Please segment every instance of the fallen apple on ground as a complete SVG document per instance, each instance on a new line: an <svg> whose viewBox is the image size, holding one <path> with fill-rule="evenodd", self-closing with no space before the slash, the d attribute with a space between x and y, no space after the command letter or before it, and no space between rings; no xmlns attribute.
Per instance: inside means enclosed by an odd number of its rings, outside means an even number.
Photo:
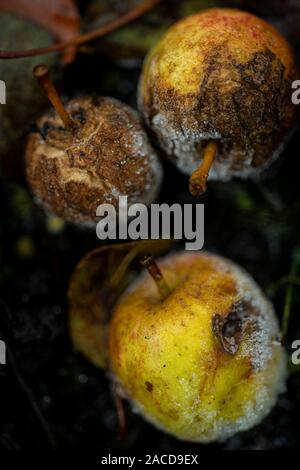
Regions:
<svg viewBox="0 0 300 470"><path fill-rule="evenodd" d="M83 96L69 100L64 106L50 78L48 68L42 64L34 68L34 73L44 89L54 108L47 112L37 121L36 126L27 139L26 152L26 173L28 182L35 196L48 211L70 222L80 225L95 226L97 221L96 210L100 204L109 204L117 208L120 194L128 197L128 204L140 202L147 205L153 202L160 188L162 177L162 168L145 132L142 127L137 112L115 98L96 96Z"/></svg>
<svg viewBox="0 0 300 470"><path fill-rule="evenodd" d="M183 252L164 257L156 263L150 258L143 260L148 270L122 295L114 309L109 331L109 360L114 379L136 410L157 427L183 440L205 442L224 439L240 431L248 429L261 421L275 404L278 394L284 389L285 367L285 356L281 345L278 325L272 306L253 279L237 265L226 259L206 253L189 253Z"/></svg>
<svg viewBox="0 0 300 470"><path fill-rule="evenodd" d="M227 181L236 176L244 178L255 177L280 154L293 128L295 117L295 108L291 100L291 84L297 77L295 59L291 47L279 32L270 24L250 13L235 9L213 8L190 16L174 24L148 55L145 61L139 87L139 99L140 109L148 126L167 155L181 172L190 176L190 191L195 196L205 191L207 179Z"/></svg>

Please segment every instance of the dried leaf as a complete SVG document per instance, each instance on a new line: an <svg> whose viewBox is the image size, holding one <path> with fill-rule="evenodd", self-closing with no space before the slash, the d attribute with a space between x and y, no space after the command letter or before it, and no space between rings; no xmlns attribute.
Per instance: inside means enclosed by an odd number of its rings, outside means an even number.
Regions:
<svg viewBox="0 0 300 470"><path fill-rule="evenodd" d="M99 247L86 255L78 264L71 278L69 288L69 300L70 304L69 313L70 334L75 348L82 353L94 364L102 368L107 367L107 341L108 325L112 309L119 296L137 273L131 266L134 260L147 253L158 255L168 250L175 241L165 240L143 240L141 241Z"/></svg>
<svg viewBox="0 0 300 470"><path fill-rule="evenodd" d="M43 0L35 0L34 2L30 2L27 0L0 0L0 12L3 11L15 13L25 17L41 25L50 32L60 41L67 41L79 34L80 28L80 16L76 5L73 0L53 0L46 2ZM73 61L75 57L76 49L74 46L65 50L63 56L63 63L69 63Z"/></svg>

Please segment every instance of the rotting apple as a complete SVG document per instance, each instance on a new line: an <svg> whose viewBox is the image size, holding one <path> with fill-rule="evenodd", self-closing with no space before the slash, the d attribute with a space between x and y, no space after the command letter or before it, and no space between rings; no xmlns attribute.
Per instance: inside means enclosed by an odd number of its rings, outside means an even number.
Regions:
<svg viewBox="0 0 300 470"><path fill-rule="evenodd" d="M268 413L284 388L285 370L285 356L280 340L278 324L272 306L253 279L239 267L227 259L206 253L191 253L183 252L164 257L158 261L159 269L153 260L143 261L151 275L146 272L122 295L115 307L109 329L109 360L114 379L136 410L157 427L183 440L205 442L225 439L260 422Z"/></svg>
<svg viewBox="0 0 300 470"><path fill-rule="evenodd" d="M182 172L190 176L190 192L196 196L205 191L207 178L226 181L235 176L244 178L256 176L280 154L291 132L295 117L295 110L291 100L291 85L296 76L296 66L292 49L280 33L268 23L249 13L234 9L216 8L203 11L177 22L150 52L145 61L139 87L139 106L147 124L168 156Z"/></svg>
<svg viewBox="0 0 300 470"><path fill-rule="evenodd" d="M35 68L35 74L45 90L55 109L44 114L37 122L36 128L28 137L26 149L26 169L27 179L34 194L45 208L68 221L78 224L95 226L97 220L96 209L101 204L108 203L118 208L119 195L128 196L128 203L142 202L147 205L153 202L160 188L162 176L162 168L136 113L132 108L113 98L85 96L69 100L64 107L50 79L46 66L40 65Z"/></svg>

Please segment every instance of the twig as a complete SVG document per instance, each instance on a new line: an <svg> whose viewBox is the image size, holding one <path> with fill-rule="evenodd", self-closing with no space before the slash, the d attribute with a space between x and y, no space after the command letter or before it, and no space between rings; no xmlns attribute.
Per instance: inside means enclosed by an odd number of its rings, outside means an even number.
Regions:
<svg viewBox="0 0 300 470"><path fill-rule="evenodd" d="M94 31L86 33L66 42L57 43L51 46L26 50L6 51L0 51L0 58L5 59L14 59L42 55L57 51L60 51L71 46L78 46L109 34L135 20L142 16L164 0L146 0L123 15L102 26Z"/></svg>

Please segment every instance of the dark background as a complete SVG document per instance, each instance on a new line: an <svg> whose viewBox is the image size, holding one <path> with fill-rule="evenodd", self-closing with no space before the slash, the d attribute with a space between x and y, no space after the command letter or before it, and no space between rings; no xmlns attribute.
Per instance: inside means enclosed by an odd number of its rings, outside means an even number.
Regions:
<svg viewBox="0 0 300 470"><path fill-rule="evenodd" d="M94 231L88 231L49 220L33 200L26 185L22 163L23 138L32 121L32 116L21 129L22 138L1 155L2 164L0 190L0 337L8 344L8 364L0 367L0 449L91 449L99 454L109 449L113 453L134 452L152 449L158 452L198 453L205 449L290 449L299 446L300 370L291 372L287 390L269 416L257 428L238 435L223 443L204 446L180 442L158 431L126 407L128 432L123 442L117 440L117 418L106 375L73 351L68 332L68 307L66 293L70 276L76 264L84 254L99 244ZM277 282L289 273L300 249L299 149L300 137L297 130L279 160L268 170L260 182L250 182L210 183L207 193L197 201L205 203L205 248L229 257L247 269L273 299L278 317L282 318L287 292L287 285L274 289ZM236 6L252 12L270 21L283 32L294 46L299 60L300 44L299 26L300 16L300 0L234 1L187 1L169 1L121 33L90 44L77 54L77 61L63 70L58 67L58 56L53 58L57 82L65 97L84 91L114 96L136 107L136 88L143 56L156 33L185 13L210 5ZM119 12L137 3L132 1L93 1L79 2L86 30L108 19L113 7ZM181 175L170 164L165 164L165 179L159 202L192 201L187 191L187 178ZM300 289L296 285L292 291L291 319L286 347L289 352L292 340L300 338ZM0 64L0 70L31 70L31 59ZM41 109L48 106L36 85L28 83L26 94L31 90L33 101L41 100ZM17 102L18 114L28 105L20 88ZM21 47L16 34L10 48Z"/></svg>

